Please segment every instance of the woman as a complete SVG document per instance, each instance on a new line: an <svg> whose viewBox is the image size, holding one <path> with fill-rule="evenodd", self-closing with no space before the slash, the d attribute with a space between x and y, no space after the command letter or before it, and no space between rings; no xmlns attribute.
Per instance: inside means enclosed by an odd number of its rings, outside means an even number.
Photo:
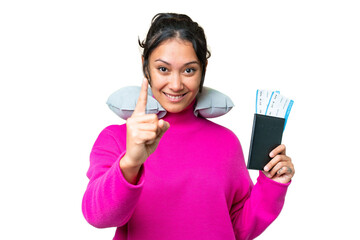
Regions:
<svg viewBox="0 0 360 240"><path fill-rule="evenodd" d="M279 214L283 205L287 188L294 173L294 168L290 158L285 153L285 146L281 145L270 153L271 161L259 175L256 185L254 186L247 171L241 146L236 136L229 130L206 119L194 116L193 110L197 94L202 90L209 53L203 29L186 15L172 14L159 14L154 17L146 39L140 44L144 49L142 58L144 74L148 81L143 81L139 98L133 114L124 125L115 125L107 127L101 132L92 149L88 174L90 181L83 199L83 213L89 223L98 228L117 227L114 239L235 239L252 239L259 235ZM148 82L150 84L153 96L167 111L166 117L159 120L156 114L145 114Z"/></svg>

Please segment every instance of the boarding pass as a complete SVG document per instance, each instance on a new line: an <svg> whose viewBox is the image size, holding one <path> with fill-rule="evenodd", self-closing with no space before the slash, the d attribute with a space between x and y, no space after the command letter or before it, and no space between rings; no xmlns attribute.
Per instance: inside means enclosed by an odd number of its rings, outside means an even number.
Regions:
<svg viewBox="0 0 360 240"><path fill-rule="evenodd" d="M285 120L285 126L291 110L294 103L294 101L288 98L287 98L280 94L280 91L258 90L257 89L256 98L256 108L255 112L258 114L275 117L284 118Z"/></svg>

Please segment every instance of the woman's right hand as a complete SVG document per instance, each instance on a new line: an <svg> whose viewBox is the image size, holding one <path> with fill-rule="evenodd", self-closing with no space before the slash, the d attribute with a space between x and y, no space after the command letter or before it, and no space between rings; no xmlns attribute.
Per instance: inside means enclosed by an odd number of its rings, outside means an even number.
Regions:
<svg viewBox="0 0 360 240"><path fill-rule="evenodd" d="M147 92L148 84L146 79L144 79L141 88L140 94L134 111L131 117L127 119L126 125L127 129L126 142L126 153L120 162L120 167L126 179L130 182L134 182L141 166L146 160L156 149L162 136L170 126L169 123L163 120L159 120L156 114L146 114Z"/></svg>

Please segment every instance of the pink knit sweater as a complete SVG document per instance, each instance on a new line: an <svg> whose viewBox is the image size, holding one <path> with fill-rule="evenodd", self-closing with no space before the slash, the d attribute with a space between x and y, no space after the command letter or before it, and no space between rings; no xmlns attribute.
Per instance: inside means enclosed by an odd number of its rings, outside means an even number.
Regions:
<svg viewBox="0 0 360 240"><path fill-rule="evenodd" d="M141 177L137 185L132 185L125 180L119 167L119 162L126 150L126 125L115 125L105 128L100 134L93 147L90 157L90 167L87 174L90 180L86 191L84 195L82 209L86 220L92 225L99 228L117 227L114 240L160 240L164 239L211 240L252 239L262 233L281 211L289 184L281 184L273 181L260 172L256 185L254 186L247 171L241 146L236 136L229 130L206 119L195 117L191 106L182 112L175 114L168 113L164 119L170 123L170 127L161 140L157 150L149 157L140 170Z"/></svg>

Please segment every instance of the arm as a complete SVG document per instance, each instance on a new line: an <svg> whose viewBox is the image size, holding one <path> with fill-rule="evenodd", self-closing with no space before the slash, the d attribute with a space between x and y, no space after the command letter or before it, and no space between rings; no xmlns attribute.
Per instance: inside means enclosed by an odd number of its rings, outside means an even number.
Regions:
<svg viewBox="0 0 360 240"><path fill-rule="evenodd" d="M142 166L139 173L139 179L136 185L128 183L124 177L120 169L120 161L125 153L125 149L117 141L110 130L108 128L102 131L95 143L90 156L90 167L87 175L90 180L83 198L82 209L84 216L89 223L94 226L100 228L121 226L127 223L131 216L134 210L141 193L143 186L144 170Z"/></svg>
<svg viewBox="0 0 360 240"><path fill-rule="evenodd" d="M159 120L155 114L146 114L147 92L148 82L144 79L141 89L138 101L131 117L127 119L126 128L123 128L120 136L123 137L120 141L112 135L112 131L105 129L99 136L94 146L90 157L91 163L88 175L90 182L83 198L83 213L88 222L97 227L118 227L127 223L132 215L141 193L143 187L144 163L149 156L155 151L163 134L168 130L170 124L163 120Z"/></svg>
<svg viewBox="0 0 360 240"><path fill-rule="evenodd" d="M233 224L236 239L253 239L262 233L277 217L280 213L283 206L287 189L290 183L285 184L276 182L268 178L261 172L259 172L259 176L256 184L253 188L250 183L247 194L239 201L234 204L231 209L230 214Z"/></svg>
<svg viewBox="0 0 360 240"><path fill-rule="evenodd" d="M257 182L254 186L247 170L241 146L239 142L237 142L232 149L238 149L233 157L237 162L239 164L236 176L242 176L237 178L238 185L233 198L233 203L230 211L230 215L232 222L236 239L253 239L262 233L277 217L280 213L285 200L285 196L293 174L290 175L287 171L280 171L278 170L287 167L294 169L290 158L285 155L285 146L281 145L272 151L271 155L272 159L271 164L267 166L266 171L259 171L259 175Z"/></svg>

